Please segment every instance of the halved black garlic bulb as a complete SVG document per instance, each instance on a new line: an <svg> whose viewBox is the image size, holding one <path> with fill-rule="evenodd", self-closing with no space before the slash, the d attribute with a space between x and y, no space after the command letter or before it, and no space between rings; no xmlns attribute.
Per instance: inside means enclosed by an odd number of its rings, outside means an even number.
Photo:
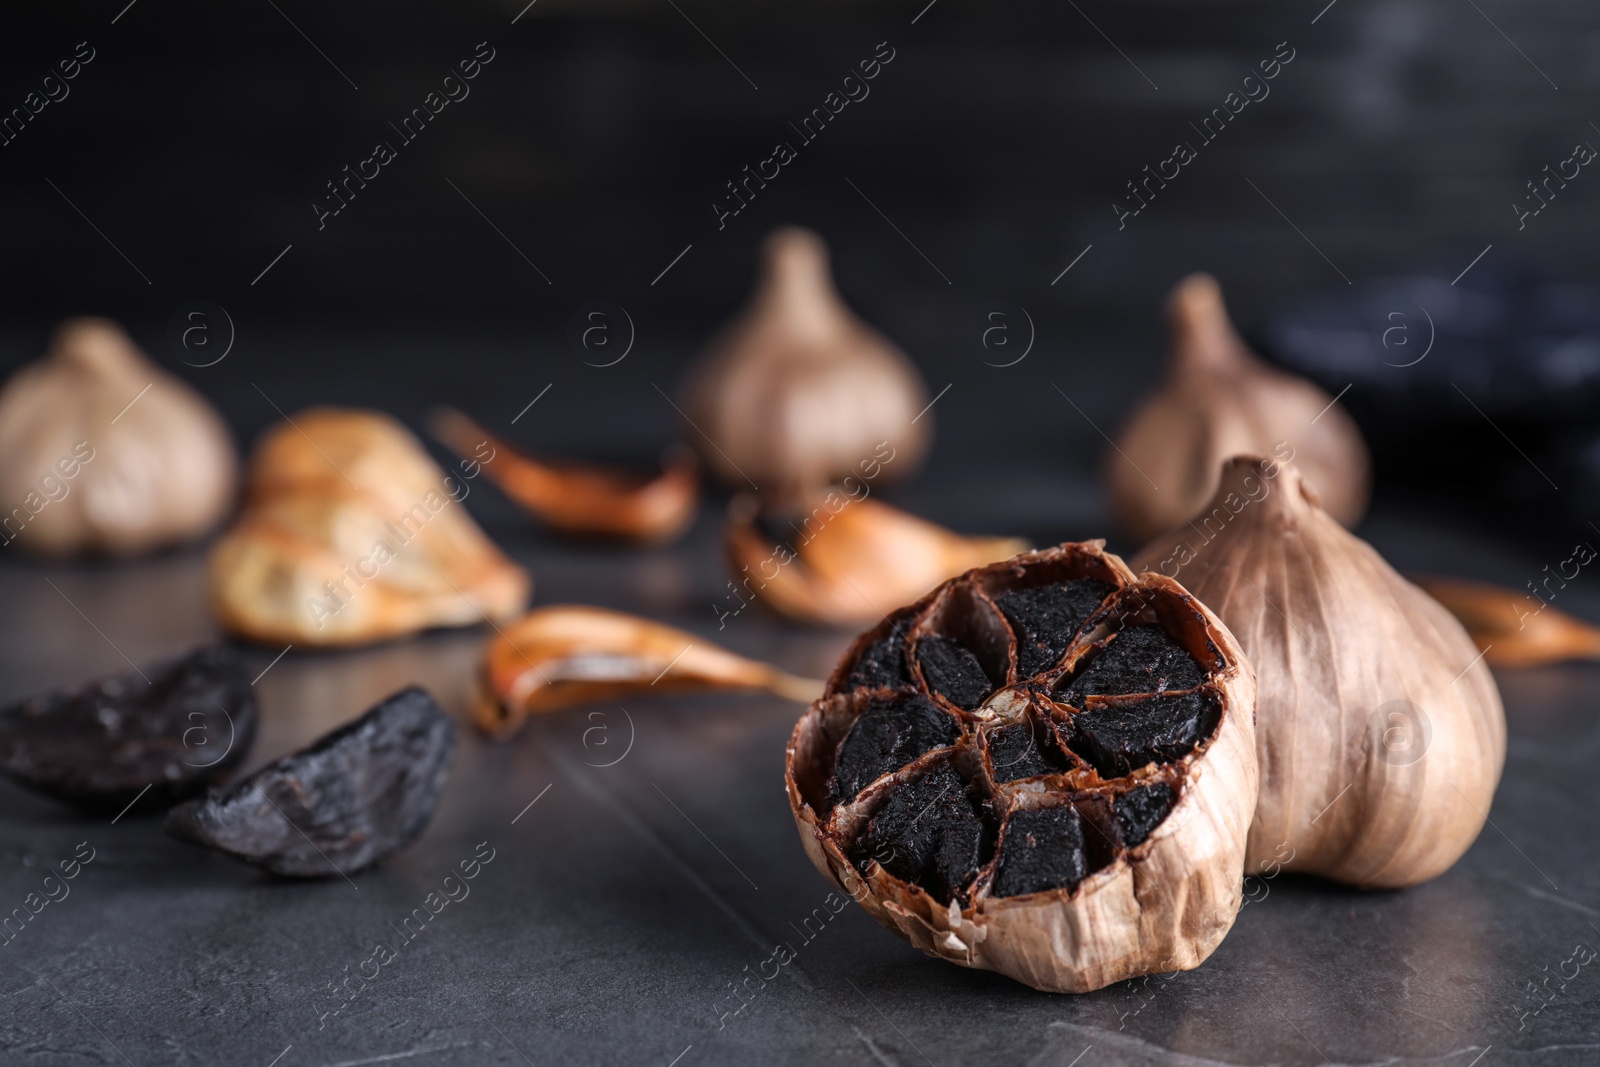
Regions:
<svg viewBox="0 0 1600 1067"><path fill-rule="evenodd" d="M1041 990L1084 992L1141 974L1193 968L1217 948L1239 909L1246 840L1258 791L1252 671L1226 627L1175 581L1153 573L1138 577L1096 541L1067 544L967 571L859 637L798 725L787 752L787 788L802 840L812 862L879 921L930 954L962 965L998 971Z"/></svg>
<svg viewBox="0 0 1600 1067"><path fill-rule="evenodd" d="M223 852L282 876L308 878L347 876L375 864L408 847L420 836L436 809L455 747L455 724L426 691L413 685L387 698L358 719L331 732L303 750L280 759L232 785L187 802L168 813L165 827L172 836Z"/></svg>
<svg viewBox="0 0 1600 1067"><path fill-rule="evenodd" d="M0 708L0 773L29 788L87 810L117 812L137 800L144 811L169 806L222 779L247 756L256 731L257 713L250 677L236 652L227 646L209 646L161 662L103 678L77 688L50 692Z"/></svg>

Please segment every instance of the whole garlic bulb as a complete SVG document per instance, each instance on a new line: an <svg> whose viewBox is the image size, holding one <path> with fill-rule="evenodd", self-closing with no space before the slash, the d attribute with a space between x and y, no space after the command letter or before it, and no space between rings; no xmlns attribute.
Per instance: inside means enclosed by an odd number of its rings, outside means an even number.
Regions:
<svg viewBox="0 0 1600 1067"><path fill-rule="evenodd" d="M126 556L193 539L217 524L232 504L237 476L237 456L231 436L218 414L197 392L147 359L118 325L106 319L71 319L58 330L46 358L17 370L0 394L0 535L44 555L61 557L95 552Z"/></svg>
<svg viewBox="0 0 1600 1067"><path fill-rule="evenodd" d="M1353 420L1325 391L1307 380L1270 368L1249 351L1229 320L1219 283L1208 274L1193 274L1182 280L1169 298L1168 312L1172 336L1172 359L1163 386L1138 409L1119 434L1116 450L1107 457L1107 474L1114 516L1129 533L1143 541L1197 515L1215 490L1221 462L1237 455L1253 454L1294 460L1325 502L1326 511L1347 527L1353 526L1365 512L1370 492L1370 463L1366 446Z"/></svg>
<svg viewBox="0 0 1600 1067"><path fill-rule="evenodd" d="M1247 871L1280 865L1363 887L1402 887L1431 879L1451 867L1483 828L1505 758L1505 721L1496 683L1464 629L1444 607L1391 568L1372 547L1335 523L1293 465L1240 456L1222 465L1220 484L1207 512L1144 548L1131 562L1132 569L1155 571L1178 580L1223 619L1257 671L1257 736L1261 788L1247 853Z"/></svg>
<svg viewBox="0 0 1600 1067"><path fill-rule="evenodd" d="M917 468L928 446L932 419L925 385L909 359L844 305L830 278L826 246L815 233L791 226L774 232L765 243L763 276L749 307L715 340L692 371L684 397L690 438L712 471L727 484L777 497L820 488L859 472L882 442L888 442L898 458L883 470L883 481L901 480Z"/></svg>

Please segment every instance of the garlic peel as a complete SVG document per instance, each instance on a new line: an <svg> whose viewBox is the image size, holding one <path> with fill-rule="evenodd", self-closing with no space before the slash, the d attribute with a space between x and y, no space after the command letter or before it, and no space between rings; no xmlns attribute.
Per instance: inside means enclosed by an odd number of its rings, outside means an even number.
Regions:
<svg viewBox="0 0 1600 1067"><path fill-rule="evenodd" d="M0 502L13 509L4 516L4 537L40 554L65 557L87 553L134 555L198 537L217 524L233 502L238 464L231 436L217 413L196 391L146 358L115 323L101 319L75 319L62 324L45 359L18 370L0 393Z"/></svg>
<svg viewBox="0 0 1600 1067"><path fill-rule="evenodd" d="M1449 610L1463 625L1476 646L1484 652L1484 660L1493 667L1518 668L1541 666L1571 660L1600 660L1600 627L1569 615L1530 595L1486 583L1432 576L1412 576L1412 580Z"/></svg>
<svg viewBox="0 0 1600 1067"><path fill-rule="evenodd" d="M1170 296L1168 311L1172 332L1172 359L1164 383L1134 413L1118 436L1117 449L1107 457L1107 477L1115 518L1134 537L1144 541L1195 517L1213 494L1221 462L1240 454L1270 455L1300 465L1332 515L1348 528L1364 514L1370 490L1370 463L1366 447L1352 418L1333 398L1313 383L1267 366L1248 349L1231 324L1218 283L1210 275L1196 274L1183 279Z"/></svg>
<svg viewBox="0 0 1600 1067"><path fill-rule="evenodd" d="M1449 868L1472 843L1484 824L1505 758L1505 724L1500 698L1491 674L1460 624L1439 603L1395 572L1369 545L1345 531L1327 512L1293 466L1240 456L1226 463L1210 510L1140 551L1132 566L1175 576L1226 622L1255 667L1258 682L1257 729L1262 788L1248 847L1251 872L1278 865L1363 887L1401 887L1429 880Z"/></svg>
<svg viewBox="0 0 1600 1067"><path fill-rule="evenodd" d="M626 613L579 605L558 605L538 609L502 628L486 649L475 718L479 726L492 736L507 737L519 730L527 717L601 699L677 691L728 688L764 689L789 699L809 701L820 691L821 682L790 675L770 665L739 656L696 635Z"/></svg>
<svg viewBox="0 0 1600 1067"><path fill-rule="evenodd" d="M764 517L754 495L736 497L729 510L724 537L735 589L751 593L788 618L822 625L859 625L882 617L884 609L919 597L935 585L970 568L1008 558L1031 547L1017 538L966 537L878 501L852 498L837 490L805 497L799 511L775 510ZM762 526L779 527L781 519L794 516L780 532L794 535L783 543L776 542Z"/></svg>
<svg viewBox="0 0 1600 1067"><path fill-rule="evenodd" d="M481 462L484 473L517 503L556 530L575 536L594 536L655 544L679 537L693 520L698 494L698 477L692 455L680 447L669 451L659 471L650 473L618 467L576 463L547 463L532 459L453 409L441 409L432 420L433 434L469 462ZM489 448L486 460L480 449Z"/></svg>
<svg viewBox="0 0 1600 1067"><path fill-rule="evenodd" d="M900 351L846 307L829 277L826 247L816 233L791 227L774 231L764 245L764 273L749 306L709 347L690 373L684 393L688 437L711 470L727 485L779 496L816 489L857 473L886 444L894 460L883 465L884 482L905 478L921 463L931 436L932 413L918 419L928 404L927 390L916 368Z"/></svg>
<svg viewBox="0 0 1600 1067"><path fill-rule="evenodd" d="M468 626L515 616L526 602L531 583L525 571L504 557L466 512L449 488L450 482L405 427L381 413L321 408L300 413L267 433L255 451L246 506L235 525L214 546L209 563L212 608L225 629L253 640L333 647L366 644L434 627Z"/></svg>

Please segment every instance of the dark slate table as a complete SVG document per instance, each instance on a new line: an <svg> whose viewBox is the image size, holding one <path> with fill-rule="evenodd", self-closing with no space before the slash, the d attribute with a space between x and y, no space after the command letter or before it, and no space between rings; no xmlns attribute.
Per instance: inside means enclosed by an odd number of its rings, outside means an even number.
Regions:
<svg viewBox="0 0 1600 1067"><path fill-rule="evenodd" d="M645 698L551 715L508 743L487 742L465 725L467 686L485 634L467 630L343 653L251 651L265 714L250 766L302 744L410 681L429 686L465 727L449 790L425 838L387 866L346 880L288 884L166 838L157 818L85 819L10 786L0 786L0 900L8 910L40 887L48 865L93 850L64 900L50 904L0 951L0 1050L14 1063L441 1064L1021 1064L1075 1067L1144 1064L1422 1064L1452 1067L1596 1063L1600 973L1572 972L1575 946L1600 946L1600 872L1590 771L1600 745L1593 708L1600 668L1577 666L1500 675L1510 726L1509 758L1488 828L1460 864L1433 883L1404 892L1359 893L1287 875L1256 885L1232 933L1202 969L1075 996L1042 995L994 974L967 971L926 959L853 907L805 927L831 889L802 856L781 786L782 749L799 707L759 695ZM202 550L122 566L43 567L0 556L0 695L7 699L173 651L213 635L204 602ZM496 538L536 573L536 602L592 601L653 615L801 673L824 673L848 637L792 628L752 609L717 631L710 605L721 586L713 504L682 544L638 554L563 544L540 537L488 493L472 502ZM908 502L937 515L940 500L991 504L996 531L1039 521L1073 531L1095 518L1097 494L1088 473L994 479L975 468L921 481ZM1390 500L1362 530L1399 564L1516 581L1517 562L1503 549ZM467 892L406 941L398 928L463 860L492 855ZM797 954L775 979L746 982L748 1004L733 995L781 941ZM381 941L397 951L385 965L365 964Z"/></svg>

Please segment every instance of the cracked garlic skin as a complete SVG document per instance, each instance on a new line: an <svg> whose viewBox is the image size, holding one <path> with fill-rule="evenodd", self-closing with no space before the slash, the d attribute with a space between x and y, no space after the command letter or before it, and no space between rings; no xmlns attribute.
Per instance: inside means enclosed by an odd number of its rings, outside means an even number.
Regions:
<svg viewBox="0 0 1600 1067"><path fill-rule="evenodd" d="M732 488L756 487L771 498L817 489L856 474L887 443L896 458L882 468L881 483L903 480L917 469L928 447L933 419L923 379L905 355L847 308L830 277L826 245L817 234L791 226L775 231L765 241L763 274L750 305L710 346L690 373L684 396L688 438L717 477Z"/></svg>
<svg viewBox="0 0 1600 1067"><path fill-rule="evenodd" d="M812 863L882 924L932 956L967 967L997 971L1042 991L1086 992L1143 974L1194 968L1206 959L1230 929L1240 906L1246 841L1257 790L1252 670L1226 627L1175 581L1156 575L1137 576L1095 541L1061 545L969 571L884 619L857 639L794 731L786 757L786 786L802 842Z"/></svg>
<svg viewBox="0 0 1600 1067"><path fill-rule="evenodd" d="M475 722L487 734L501 740L519 731L528 717L584 703L672 692L726 689L764 689L788 699L809 703L821 691L821 682L790 675L768 664L744 658L695 635L641 617L591 606L559 605L538 609L501 628L486 648L475 704Z"/></svg>
<svg viewBox="0 0 1600 1067"><path fill-rule="evenodd" d="M102 318L71 319L58 329L46 358L17 370L0 393L0 508L0 538L45 556L62 557L90 554L130 556L198 538L220 522L233 502L238 462L232 438L218 414L196 391L146 358L117 324Z"/></svg>
<svg viewBox="0 0 1600 1067"><path fill-rule="evenodd" d="M1255 457L1238 457L1223 465L1217 494L1203 514L1140 551L1132 565L1174 577L1218 614L1237 638L1256 670L1260 797L1250 837L1249 870L1266 870L1291 849L1293 858L1281 866L1361 887L1392 888L1417 884L1443 873L1468 849L1484 825L1505 760L1505 723L1500 697L1491 673L1460 623L1440 604L1391 568L1374 549L1333 520L1295 467Z"/></svg>
<svg viewBox="0 0 1600 1067"><path fill-rule="evenodd" d="M890 506L836 489L802 496L798 505L763 508L754 494L740 494L731 504L723 535L731 571L729 611L740 611L745 597L752 596L786 617L807 623L837 626L861 625L882 617L883 609L915 599L933 586L975 566L1006 559L1031 547L1021 539L964 536Z"/></svg>
<svg viewBox="0 0 1600 1067"><path fill-rule="evenodd" d="M1370 491L1370 463L1366 446L1352 418L1333 398L1313 383L1267 366L1249 350L1230 322L1219 283L1208 274L1193 274L1180 281L1169 299L1168 314L1172 337L1172 358L1163 384L1137 410L1118 435L1117 448L1107 456L1106 469L1114 517L1125 530L1141 542L1180 525L1200 512L1215 490L1221 462L1237 455L1252 454L1294 460L1323 498L1329 514L1349 528L1365 513Z"/></svg>
<svg viewBox="0 0 1600 1067"><path fill-rule="evenodd" d="M235 524L214 547L209 561L210 597L219 622L230 632L261 642L321 646L367 644L435 627L469 626L512 618L524 608L532 582L525 571L505 557L464 509L462 482L440 471L407 428L385 414L316 407L270 430L258 446L252 463L246 506Z"/></svg>

